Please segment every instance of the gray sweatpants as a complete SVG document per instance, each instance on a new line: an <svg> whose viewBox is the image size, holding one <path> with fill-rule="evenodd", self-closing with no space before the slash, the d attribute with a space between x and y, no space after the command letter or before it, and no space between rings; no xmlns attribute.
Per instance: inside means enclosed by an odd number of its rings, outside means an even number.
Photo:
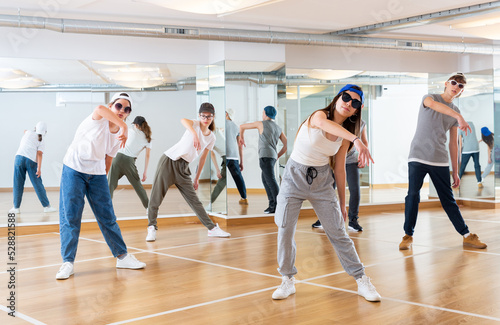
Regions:
<svg viewBox="0 0 500 325"><path fill-rule="evenodd" d="M175 161L163 154L158 164L153 184L149 202L148 211L149 226L155 226L157 229L157 217L159 208L167 192L169 187L175 184L186 201L195 213L204 226L211 230L216 226L209 217L198 197L194 188L190 175L189 163L183 159L179 159Z"/></svg>
<svg viewBox="0 0 500 325"><path fill-rule="evenodd" d="M304 200L310 201L319 219L328 238L332 244L345 271L356 279L364 275L364 267L359 258L353 243L346 232L344 223L336 193L333 187L333 177L329 165L317 167L306 166L289 159L283 176L277 202L277 206L275 214L275 222L278 227L278 249L277 256L279 266L278 270L281 275L290 277L298 273L295 266L296 246L294 239L299 213ZM317 175L313 170L309 168L315 168ZM308 184L308 179L313 182ZM308 177L308 167L310 176Z"/></svg>

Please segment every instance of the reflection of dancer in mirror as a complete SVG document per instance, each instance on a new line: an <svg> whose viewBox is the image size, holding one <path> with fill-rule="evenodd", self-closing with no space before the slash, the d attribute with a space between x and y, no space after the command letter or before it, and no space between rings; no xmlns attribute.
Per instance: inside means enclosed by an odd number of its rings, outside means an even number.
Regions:
<svg viewBox="0 0 500 325"><path fill-rule="evenodd" d="M158 164L152 188L148 210L148 217L149 221L146 241L156 241L157 219L159 207L165 197L170 186L175 184L186 201L202 223L208 230L208 237L230 237L230 234L219 228L218 224L214 224L207 214L196 193L199 183L200 176L209 151L213 149L216 139L214 133L215 127L214 118L215 110L212 104L208 103L204 103L200 105L199 114L200 121L196 120L191 120L183 118L181 121L186 130L181 139L172 147L163 154ZM189 163L196 159L199 155L200 157L195 178L193 183L190 174Z"/></svg>
<svg viewBox="0 0 500 325"><path fill-rule="evenodd" d="M461 157L461 161L459 173L459 177L461 180L465 170L470 158L472 157L474 164L475 174L477 182L479 188L482 188L483 186L481 178L481 168L479 160L479 148L478 141L476 135L476 130L473 122L468 121L469 126L471 131L467 133L463 130L459 130L459 149L462 152Z"/></svg>
<svg viewBox="0 0 500 325"><path fill-rule="evenodd" d="M455 228L463 237L463 245L476 248L484 248L488 246L481 242L476 234L471 234L463 218L453 195L452 186L456 189L460 184L460 179L458 173L458 128L467 134L472 129L460 113L458 107L453 104L453 100L461 95L466 83L466 77L461 73L455 73L445 83L445 89L443 94L428 94L423 97L419 112L416 131L410 148L409 161L409 176L408 193L405 199L405 219L404 228L405 234L399 246L400 251L410 249L413 242L413 234L417 219L420 197L420 190L423 185L425 176L429 174L438 194L442 206ZM450 183L449 159L451 159L453 184ZM449 158L445 145L449 130Z"/></svg>
<svg viewBox="0 0 500 325"><path fill-rule="evenodd" d="M45 147L45 142L43 138L47 131L47 127L45 122L38 122L34 131L29 130L25 130L15 157L14 169L13 192L13 200L14 206L8 212L20 214L20 207L23 195L26 178L26 172L43 207L45 213L58 211L51 207L41 177L41 169L43 154Z"/></svg>
<svg viewBox="0 0 500 325"><path fill-rule="evenodd" d="M124 147L127 140L128 128L124 121L130 114L132 105L130 97L127 93L116 93L108 106L99 105L77 128L73 141L64 157L60 188L60 226L61 252L63 263L55 278L61 280L68 279L74 272L73 265L76 255L81 225L82 214L85 202L84 197L86 196L103 235L114 257L117 257L116 268L139 269L143 268L147 265L139 261L132 255L127 253L127 247L124 241L114 212L106 175L119 148Z"/></svg>
<svg viewBox="0 0 500 325"><path fill-rule="evenodd" d="M284 299L295 293L294 276L298 272L295 266L296 248L294 237L301 207L304 200L309 200L322 224L326 234L333 246L345 271L357 281L359 294L369 301L380 301L381 298L365 272L354 245L345 230L345 222L347 215L345 203L345 166L346 152L355 145L359 153L359 161L364 165L372 161L369 151L355 134L359 134L360 122L360 113L364 98L361 87L349 84L342 88L327 107L313 112L300 127L296 137L293 151L286 165L278 198L278 203L275 216L275 222L278 227L278 270L282 276L282 283L272 295L272 299ZM332 164L338 187L338 199L333 187Z"/></svg>
<svg viewBox="0 0 500 325"><path fill-rule="evenodd" d="M211 203L213 203L217 198L226 185L226 165L229 170L236 185L240 196L239 204L246 205L248 204L245 182L241 173L243 169L243 156L242 147L239 143L239 127L231 120L234 116L234 111L229 108L226 112L225 131L226 135L226 139L225 143L226 151L222 158L221 170L219 173L217 164L215 164L219 179L211 195ZM211 156L215 163L215 155L212 150ZM217 141L215 148L217 148Z"/></svg>
<svg viewBox="0 0 500 325"><path fill-rule="evenodd" d="M488 149L488 163L482 175L481 174L482 180L483 180L488 176L493 166L492 152L494 147L494 133L491 132L488 128L489 127L482 127L481 130L481 140L478 142L483 142L487 145Z"/></svg>
<svg viewBox="0 0 500 325"><path fill-rule="evenodd" d="M248 123L240 125L240 145L245 146L244 135L245 130L256 129L259 131L259 141L258 146L259 160L259 164L262 172L261 177L268 198L269 204L268 208L263 212L268 213L275 213L277 201L276 200L279 190L279 186L276 180L275 173L275 167L276 161L287 151L287 138L278 125L274 120L278 111L272 106L266 106L263 111L262 116L262 121L257 121L252 123ZM282 142L283 146L279 153L277 151L277 144L279 139Z"/></svg>
<svg viewBox="0 0 500 325"><path fill-rule="evenodd" d="M349 190L349 203L348 216L349 220L348 229L357 232L364 230L358 222L358 217L360 201L360 169L365 167L364 163L358 160L358 153L355 147L353 146L346 155L346 177ZM360 139L367 148L368 146L368 141L365 121L361 120L360 123ZM319 219L311 226L314 228L323 228Z"/></svg>
<svg viewBox="0 0 500 325"><path fill-rule="evenodd" d="M117 186L120 178L125 175L139 197L145 209L147 209L148 205L148 199L147 194L141 183L146 180L151 148L151 129L143 116L137 116L132 123L133 127L128 134L128 139L124 148L119 150L116 156L113 160L108 176L108 182L111 198L113 198L113 193ZM140 177L135 162L138 156L144 148L146 149L145 156L145 165L142 180Z"/></svg>

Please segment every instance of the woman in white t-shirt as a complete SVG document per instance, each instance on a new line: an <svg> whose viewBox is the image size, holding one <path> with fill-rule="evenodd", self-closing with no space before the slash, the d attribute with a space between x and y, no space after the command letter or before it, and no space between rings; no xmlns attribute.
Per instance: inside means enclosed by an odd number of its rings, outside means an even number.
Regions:
<svg viewBox="0 0 500 325"><path fill-rule="evenodd" d="M60 189L60 229L61 251L63 263L56 275L56 279L61 280L68 279L74 272L74 262L76 255L81 225L82 214L84 206L84 197L86 196L94 214L105 240L117 261L116 268L141 269L147 265L139 261L132 255L128 254L120 229L117 223L111 199L106 175L119 148L124 147L128 136L128 128L124 120L130 115L132 104L130 96L126 93L116 93L107 106L99 105L78 127L74 138L64 158Z"/></svg>
<svg viewBox="0 0 500 325"><path fill-rule="evenodd" d="M38 122L34 132L30 130L25 130L15 157L14 172L13 200L14 206L8 212L19 214L27 174L42 205L45 213L57 211L56 209L51 207L41 177L41 168L43 153L45 147L45 143L43 137L46 133L47 129L45 122Z"/></svg>
<svg viewBox="0 0 500 325"><path fill-rule="evenodd" d="M208 153L213 149L216 138L213 132L215 128L214 118L215 110L212 104L208 103L204 103L200 105L199 114L200 120L181 119L181 123L186 129L185 133L179 141L162 155L158 164L152 189L148 209L148 233L145 241L156 241L157 222L158 210L167 192L169 187L175 184L186 201L190 206L204 226L208 228L208 236L215 237L228 237L231 235L224 231L210 219L203 206L196 194L198 187L198 182ZM199 163L194 182L191 179L191 173L189 167L189 163L196 159L200 155Z"/></svg>
<svg viewBox="0 0 500 325"><path fill-rule="evenodd" d="M355 134L359 134L361 109L363 105L364 94L359 86L348 84L341 89L328 106L312 113L300 127L296 137L293 151L286 165L277 201L275 216L275 222L278 227L278 270L282 276L282 283L272 295L272 299L284 299L295 293L294 276L297 272L295 265L296 247L294 237L301 206L304 200L309 200L322 224L326 235L332 244L345 271L357 281L359 294L369 301L380 301L380 296L365 274L364 269L352 241L346 233L345 222L347 216L345 200L345 165L346 153L354 145L359 153L359 161L366 165L372 160L368 149ZM334 179L331 171L332 165L338 189L338 199L333 186Z"/></svg>
<svg viewBox="0 0 500 325"><path fill-rule="evenodd" d="M137 116L134 120L132 124L134 127L129 131L128 138L124 148L119 150L116 156L113 160L108 176L108 182L111 198L113 198L113 193L118 184L118 180L125 175L139 197L145 209L147 209L149 201L147 194L142 185L135 162L139 154L145 149L145 165L142 179L142 183L146 180L151 148L151 129L143 116Z"/></svg>

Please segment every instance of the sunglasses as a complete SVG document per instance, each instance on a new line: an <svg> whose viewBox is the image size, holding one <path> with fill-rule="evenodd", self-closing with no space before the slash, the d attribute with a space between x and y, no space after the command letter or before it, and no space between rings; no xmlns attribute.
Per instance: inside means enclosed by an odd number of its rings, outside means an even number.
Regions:
<svg viewBox="0 0 500 325"><path fill-rule="evenodd" d="M117 110L121 110L123 107L123 105L120 103L115 103L114 105ZM126 113L130 113L132 110L130 106L125 106L127 107L124 107L124 112Z"/></svg>
<svg viewBox="0 0 500 325"><path fill-rule="evenodd" d="M362 103L361 101L357 99L353 99L350 95L349 93L345 92L342 95L342 99L345 103L349 103L347 102L352 101L351 106L356 109L360 109L362 107Z"/></svg>
<svg viewBox="0 0 500 325"><path fill-rule="evenodd" d="M465 85L454 80L448 80L451 84L452 86L456 86L458 83L458 87L461 89L463 89Z"/></svg>
<svg viewBox="0 0 500 325"><path fill-rule="evenodd" d="M205 115L201 114L198 116L200 116L202 120L208 120L213 118L213 115Z"/></svg>

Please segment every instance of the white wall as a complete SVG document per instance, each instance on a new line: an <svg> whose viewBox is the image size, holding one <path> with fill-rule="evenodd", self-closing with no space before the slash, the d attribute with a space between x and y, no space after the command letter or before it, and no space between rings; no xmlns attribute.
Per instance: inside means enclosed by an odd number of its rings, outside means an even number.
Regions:
<svg viewBox="0 0 500 325"><path fill-rule="evenodd" d="M98 103L72 104L65 107L56 107L56 93L0 93L0 99L6 122L0 130L4 159L0 160L0 187L12 187L12 176L14 157L24 130L33 128L40 119L48 124L48 132L46 136L46 151L43 156L42 175L44 185L48 187L58 187L62 168L62 159L75 134L76 129L83 119L89 115ZM132 113L127 122L131 123L137 115L144 116L152 128L153 136L153 148L151 154L147 180L144 184L151 184L156 170L156 166L162 153L178 141L186 129L180 124L181 117L197 119L196 93L193 89L174 92L153 92L131 93L134 104ZM144 167L144 153L141 153L137 161L137 165L141 175ZM126 178L122 178L119 184L127 184ZM32 186L28 181L27 186Z"/></svg>
<svg viewBox="0 0 500 325"><path fill-rule="evenodd" d="M379 97L371 102L371 125L369 129L372 152L375 163L372 166L372 184L389 184L408 183L408 156L411 142L415 132L419 108L423 96L428 93L427 85L383 85L382 97Z"/></svg>

